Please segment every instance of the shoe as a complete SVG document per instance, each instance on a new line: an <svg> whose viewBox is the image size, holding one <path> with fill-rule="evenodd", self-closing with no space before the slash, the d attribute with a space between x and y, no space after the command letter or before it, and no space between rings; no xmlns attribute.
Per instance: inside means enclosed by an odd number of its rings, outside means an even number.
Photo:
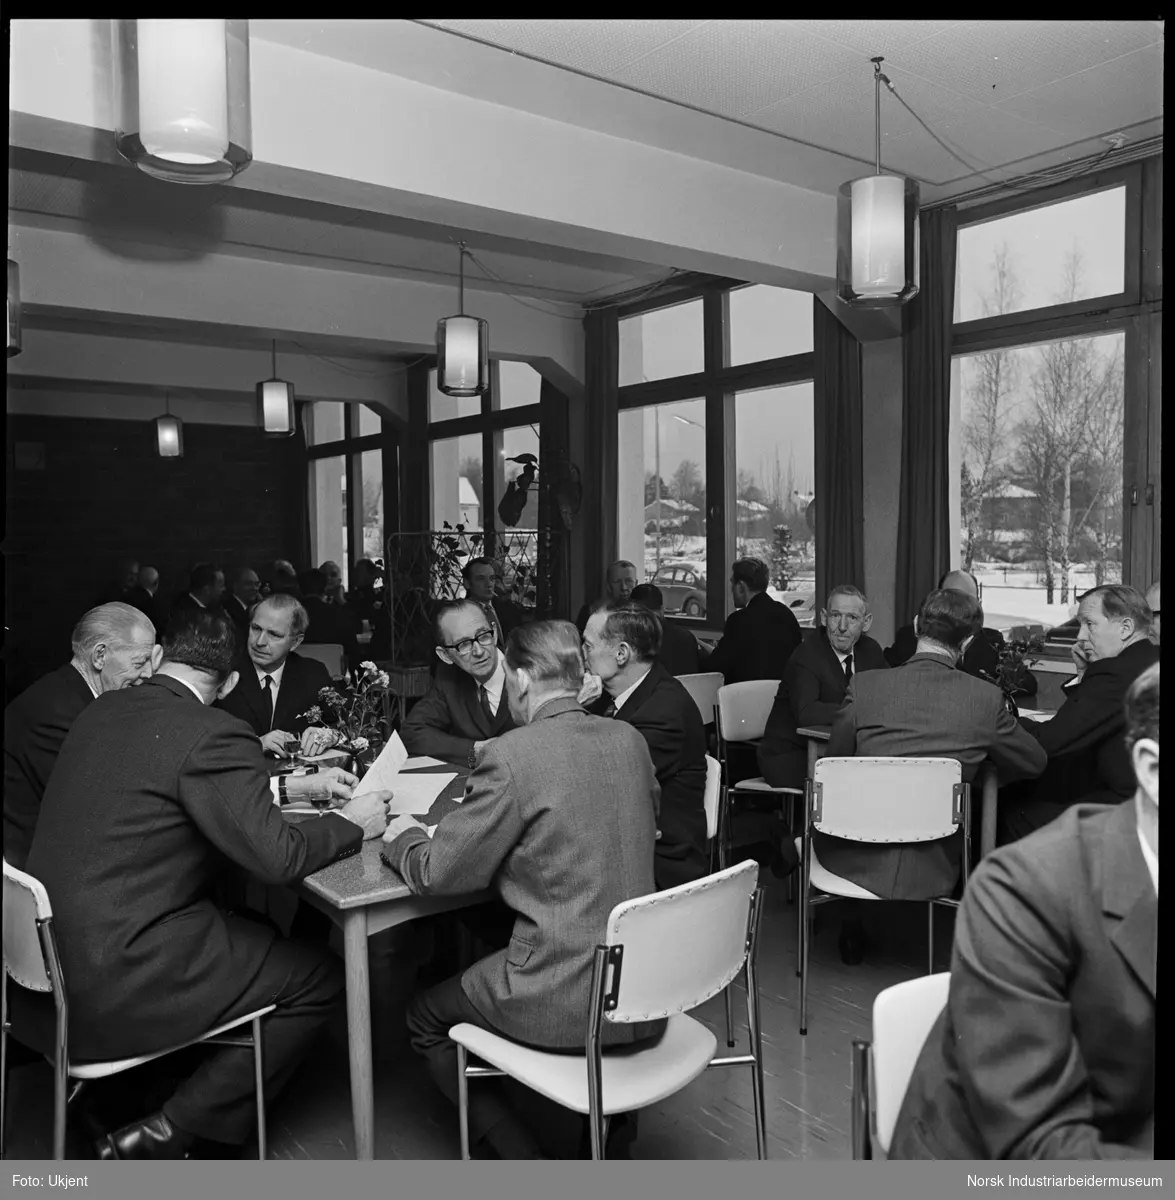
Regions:
<svg viewBox="0 0 1175 1200"><path fill-rule="evenodd" d="M160 1112L98 1139L97 1148L99 1158L105 1160L149 1159L154 1160L172 1160L188 1158L195 1142L193 1137L179 1130Z"/></svg>
<svg viewBox="0 0 1175 1200"><path fill-rule="evenodd" d="M842 963L851 966L859 965L863 961L865 948L865 938L861 925L857 922L847 922L842 923L842 927L838 940L838 946Z"/></svg>
<svg viewBox="0 0 1175 1200"><path fill-rule="evenodd" d="M769 864L772 874L779 879L786 879L800 866L800 860L793 843L785 837L775 843Z"/></svg>

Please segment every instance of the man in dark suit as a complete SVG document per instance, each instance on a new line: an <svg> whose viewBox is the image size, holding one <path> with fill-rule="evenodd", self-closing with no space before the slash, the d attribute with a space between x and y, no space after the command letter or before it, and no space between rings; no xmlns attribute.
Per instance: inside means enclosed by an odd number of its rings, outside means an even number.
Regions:
<svg viewBox="0 0 1175 1200"><path fill-rule="evenodd" d="M1038 742L1015 722L998 687L954 669L970 641L982 626L982 610L977 600L959 591L935 590L925 598L917 618L918 646L916 655L900 668L855 674L835 719L827 749L828 756L955 758L963 765L963 782L971 783L981 763L989 759L998 766L1002 779L1034 777L1044 769L1046 758ZM926 900L951 894L958 882L962 843L959 835L924 843L874 845L814 833L813 849L823 867L884 899Z"/></svg>
<svg viewBox="0 0 1175 1200"><path fill-rule="evenodd" d="M888 1157L894 1159L1041 1160L1153 1159L1155 1148L1159 735L1159 666L1156 662L1131 685L1125 701L1125 738L1137 782L1134 800L1110 806L1081 803L1045 828L986 857L971 879L957 919L948 1004L925 1041L899 1113Z"/></svg>
<svg viewBox="0 0 1175 1200"><path fill-rule="evenodd" d="M619 560L610 564L606 571L604 596L600 601L586 603L581 607L575 623L582 637L589 617L593 610L601 606L617 606L626 604L638 582L637 568L631 561Z"/></svg>
<svg viewBox="0 0 1175 1200"><path fill-rule="evenodd" d="M1046 722L1022 722L1048 754L1048 765L1038 781L1000 795L1000 843L1011 842L1051 822L1070 805L1084 799L1126 798L1133 792L1133 772L1123 741L1123 699L1131 683L1148 667L1159 660L1159 647L1149 639L1152 611L1140 592L1125 585L1107 585L1092 589L1081 598L1078 611L1079 631L1075 655L1088 664L1078 678L1066 687L1066 699L1054 717Z"/></svg>
<svg viewBox="0 0 1175 1200"><path fill-rule="evenodd" d="M658 788L646 744L633 727L586 714L575 700L584 675L580 639L570 622L546 621L522 625L511 634L506 648L507 702L520 726L491 742L469 782L463 804L441 820L432 838L413 817L396 818L385 835L388 857L415 894L460 894L493 886L516 917L510 944L451 979L415 996L406 1015L413 1048L426 1059L437 1087L453 1102L457 1098L456 1047L447 1034L453 1025L465 1021L535 1047L583 1051L594 949L603 939L608 916L616 904L654 891L655 812ZM503 1158L539 1158L539 1145L488 1080L469 1090L471 1139ZM604 1022L604 1045L629 1044L662 1034L663 1021L624 1025Z"/></svg>
<svg viewBox="0 0 1175 1200"><path fill-rule="evenodd" d="M128 593L136 586L139 574L139 564L137 560L125 558L118 560L111 582L96 594L92 607L99 607L105 604L117 602L127 602Z"/></svg>
<svg viewBox="0 0 1175 1200"><path fill-rule="evenodd" d="M260 748L242 723L210 705L235 685L236 637L224 614L200 613L170 629L158 674L143 686L106 695L81 713L58 756L27 867L50 894L69 1007L69 1052L78 1058L113 1059L160 1051L270 1003L278 1008L264 1020L266 1090L271 1097L285 1084L344 987L340 965L326 950L277 938L270 928L225 913L210 898L220 856L274 884L292 884L384 832L389 793L371 793L313 821L287 824L274 804ZM253 1056L247 1048L217 1051L155 1114L108 1135L99 1146L103 1158L185 1158L199 1139L241 1144L254 1126ZM354 778L336 772L331 790L345 797ZM36 1043L36 1005L31 1006L28 1027Z"/></svg>
<svg viewBox="0 0 1175 1200"><path fill-rule="evenodd" d="M252 607L260 598L260 580L256 572L249 566L238 568L234 575L232 585L223 597L222 604L225 612L231 619L242 638L247 637L250 620L249 614Z"/></svg>
<svg viewBox="0 0 1175 1200"><path fill-rule="evenodd" d="M686 689L656 661L662 623L655 613L639 605L631 604L597 612L590 617L582 640L587 670L601 679L605 695L599 702L603 714L631 724L647 742L661 794L654 868L657 887L662 890L698 879L708 873L704 800L707 773L705 734L699 711Z"/></svg>
<svg viewBox="0 0 1175 1200"><path fill-rule="evenodd" d="M125 603L112 603L87 611L72 633L72 660L38 681L6 707L4 734L4 855L9 864L22 870L28 856L45 791L62 745L78 716L98 695L137 684L151 676L159 661L160 651L155 644L155 630L143 613Z"/></svg>
<svg viewBox="0 0 1175 1200"><path fill-rule="evenodd" d="M758 751L758 763L765 779L774 787L803 788L807 774L807 739L797 733L798 728L831 725L843 701L851 680L859 673L888 667L879 644L866 635L873 621L865 594L851 584L834 587L821 614L822 627L796 650L786 666Z"/></svg>
<svg viewBox="0 0 1175 1200"><path fill-rule="evenodd" d="M496 633L499 647L504 647L506 638L513 629L526 620L526 615L521 608L506 597L495 595L500 579L500 570L489 557L470 558L461 570L467 596L480 603Z"/></svg>
<svg viewBox="0 0 1175 1200"><path fill-rule="evenodd" d="M387 587L380 588L381 572L371 559L363 558L355 562L351 575L352 590L346 598L360 622L369 621L372 636L367 653L372 660L380 661L391 657L391 618L390 609L391 597ZM404 654L405 648L402 644L398 649L398 656ZM410 656L399 661L412 661Z"/></svg>
<svg viewBox="0 0 1175 1200"><path fill-rule="evenodd" d="M722 673L726 684L762 679L781 679L787 662L802 640L802 634L796 618L790 610L767 595L769 572L766 564L757 559L741 559L732 564L731 591L736 610L726 620L723 636L704 665L704 670Z"/></svg>
<svg viewBox="0 0 1175 1200"><path fill-rule="evenodd" d="M159 573L154 567L144 566L139 571L136 584L125 594L124 602L136 608L146 616L156 630L157 641L161 641L166 622L165 614L162 610L157 597L160 580Z"/></svg>
<svg viewBox="0 0 1175 1200"><path fill-rule="evenodd" d="M998 630L983 627L973 640L959 663L959 668L969 674L995 683L999 677L999 657L1005 646L1005 639ZM893 645L884 651L889 666L898 666L910 659L917 650L917 637L912 623L898 629ZM946 573L939 582L938 588L960 591L978 600L979 596L978 583L973 575L963 570L953 570ZM1029 698L1037 694L1037 680L1026 665L1020 664L1015 680L1015 696Z"/></svg>
<svg viewBox="0 0 1175 1200"><path fill-rule="evenodd" d="M175 598L171 607L171 619L203 610L219 609L224 592L224 575L219 566L211 563L199 563L191 571L188 590Z"/></svg>
<svg viewBox="0 0 1175 1200"><path fill-rule="evenodd" d="M481 605L469 599L442 603L434 618L435 651L441 663L429 692L410 710L400 735L410 754L431 756L472 770L485 744L515 726L505 695L505 666L493 628Z"/></svg>
<svg viewBox="0 0 1175 1200"><path fill-rule="evenodd" d="M656 614L661 620L661 646L656 660L670 675L675 676L699 673L702 669L700 652L697 640L689 630L663 618L663 595L655 584L639 584L631 593L631 603L638 604Z"/></svg>
<svg viewBox="0 0 1175 1200"><path fill-rule="evenodd" d="M308 623L306 611L298 600L287 594L275 593L257 605L250 624L246 654L239 663L239 684L217 702L217 706L244 721L261 741L263 749L278 757L286 757L288 744L308 727L304 714L319 701L319 690L333 686L330 676L322 662L300 656L294 653L303 640Z"/></svg>
<svg viewBox="0 0 1175 1200"><path fill-rule="evenodd" d="M345 603L329 603L326 597L327 578L321 570L312 568L299 575L299 584L303 597L303 605L310 621L303 642L311 645L336 644L341 645L349 665L354 669L359 667L358 623L353 610Z"/></svg>

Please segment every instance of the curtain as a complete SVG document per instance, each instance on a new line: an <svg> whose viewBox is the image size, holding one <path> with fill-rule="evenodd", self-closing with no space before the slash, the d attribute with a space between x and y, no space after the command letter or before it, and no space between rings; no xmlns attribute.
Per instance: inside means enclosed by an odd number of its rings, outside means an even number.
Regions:
<svg viewBox="0 0 1175 1200"><path fill-rule="evenodd" d="M312 564L312 557L309 512L309 464L304 419L305 405L295 403L295 432L281 444L284 460L285 519L283 534L283 544L280 554L302 569Z"/></svg>
<svg viewBox="0 0 1175 1200"><path fill-rule="evenodd" d="M581 510L585 517L585 599L590 600L603 593L605 566L615 558L617 530L617 400L618 378L618 315L615 307L590 311L585 318L585 396L586 440L583 470L584 495Z"/></svg>
<svg viewBox="0 0 1175 1200"><path fill-rule="evenodd" d="M540 461L537 614L540 618L568 619L571 614L568 534L559 507L559 496L568 492L571 482L569 467L569 400L549 379L543 378L540 389Z"/></svg>
<svg viewBox="0 0 1175 1200"><path fill-rule="evenodd" d="M898 627L910 621L924 598L948 568L950 560L949 495L949 435L951 352L951 330L954 308L957 212L952 206L920 214L920 291L903 313L903 439L895 596L895 623Z"/></svg>
<svg viewBox="0 0 1175 1200"><path fill-rule="evenodd" d="M816 520L816 606L820 609L833 585L852 584L864 590L862 400L861 344L819 297L814 297L815 516Z"/></svg>

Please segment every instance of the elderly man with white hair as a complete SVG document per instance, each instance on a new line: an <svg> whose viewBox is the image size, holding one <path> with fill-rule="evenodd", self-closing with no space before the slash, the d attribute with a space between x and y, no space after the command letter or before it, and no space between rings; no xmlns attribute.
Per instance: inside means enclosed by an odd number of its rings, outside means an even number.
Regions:
<svg viewBox="0 0 1175 1200"><path fill-rule="evenodd" d="M8 864L23 869L33 837L44 791L59 751L76 718L89 703L103 693L135 685L150 677L160 662L161 648L156 646L154 625L144 613L127 603L115 602L95 607L84 614L72 633L72 659L38 681L8 705L5 711L4 752L4 853Z"/></svg>

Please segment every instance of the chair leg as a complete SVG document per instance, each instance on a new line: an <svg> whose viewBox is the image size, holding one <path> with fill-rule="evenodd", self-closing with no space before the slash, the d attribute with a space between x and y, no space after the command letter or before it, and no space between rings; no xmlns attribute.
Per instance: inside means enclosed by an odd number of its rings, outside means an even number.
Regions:
<svg viewBox="0 0 1175 1200"><path fill-rule="evenodd" d="M53 1157L55 1161L64 1161L65 1157L67 1090L68 1083L67 1062L65 1056L58 1053L55 1058L54 1065L54 1096Z"/></svg>
<svg viewBox="0 0 1175 1200"><path fill-rule="evenodd" d="M801 933L799 955L800 953L800 1034L807 1035L807 1007L809 952L809 946L811 938L809 900L809 885L806 863L800 886L800 929Z"/></svg>
<svg viewBox="0 0 1175 1200"><path fill-rule="evenodd" d="M804 888L802 850L801 846L801 861L798 870L793 872L793 877L798 874L799 878L798 885L801 895L797 900L796 908L797 916L796 969L795 973L797 978L802 977L802 957L804 937L804 914L802 894Z"/></svg>
<svg viewBox="0 0 1175 1200"><path fill-rule="evenodd" d="M760 1160L767 1159L765 1097L757 974L748 961L747 970L747 1012L750 1052L753 1057L752 1070L753 1105L756 1131L757 1153Z"/></svg>
<svg viewBox="0 0 1175 1200"><path fill-rule="evenodd" d="M466 1074L467 1062L467 1052L465 1047L458 1043L457 1048L458 1089L458 1101L461 1153L462 1160L470 1160L468 1105L468 1079Z"/></svg>
<svg viewBox="0 0 1175 1200"><path fill-rule="evenodd" d="M6 1134L6 1120L7 1112L6 1108L8 1088L8 1035L6 1017L6 1012L0 1021L0 1159L5 1158Z"/></svg>
<svg viewBox="0 0 1175 1200"><path fill-rule="evenodd" d="M733 1048L734 1044L733 1025L733 1004L731 990L733 983L723 990L726 1025L726 1035L728 1048Z"/></svg>
<svg viewBox="0 0 1175 1200"><path fill-rule="evenodd" d="M258 1017L252 1021L252 1030L254 1054L256 1102L257 1110L257 1128L258 1158L262 1161L267 1160L267 1139L264 1066L262 1034L262 1018Z"/></svg>
<svg viewBox="0 0 1175 1200"><path fill-rule="evenodd" d="M934 912L935 906L933 902L928 903L928 975L934 974Z"/></svg>
<svg viewBox="0 0 1175 1200"><path fill-rule="evenodd" d="M606 1145L606 1132L607 1120L597 1109L593 1103L589 1115L592 1155L593 1160L601 1161L605 1159Z"/></svg>

